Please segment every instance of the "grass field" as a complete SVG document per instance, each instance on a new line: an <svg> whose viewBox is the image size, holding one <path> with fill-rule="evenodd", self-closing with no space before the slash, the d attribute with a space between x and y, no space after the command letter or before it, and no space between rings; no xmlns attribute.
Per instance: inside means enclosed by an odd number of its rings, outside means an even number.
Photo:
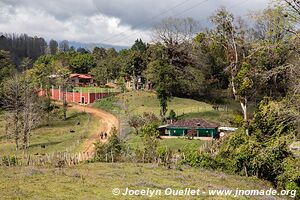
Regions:
<svg viewBox="0 0 300 200"><path fill-rule="evenodd" d="M169 114L169 110L173 109L179 117L179 119L186 118L203 118L210 121L218 123L223 126L231 126L230 122L231 120L237 112L238 108L235 102L230 101L230 105L225 105L229 107L226 111L221 108L217 111L213 110L212 105L203 102L190 99L173 97L168 104L168 108L167 117ZM100 108L109 111L117 111L113 113L120 113L124 114L124 107L127 108L127 112L132 115L140 115L146 112L152 112L159 116L159 109L160 111L159 102L155 93L140 91L133 92L129 92L106 98L102 99L94 104L94 107Z"/></svg>
<svg viewBox="0 0 300 200"><path fill-rule="evenodd" d="M179 170L173 169L169 169L150 164L138 164L120 163L116 164L100 163L89 163L62 169L37 167L24 167L0 168L0 189L1 199L5 200L16 199L24 199L28 200L33 199L53 199L58 200L73 199L77 200L86 199L97 199L101 200L122 199L209 199L267 199L271 197L241 197L236 198L232 197L200 196L201 197L175 196L156 196L152 197L130 196L116 196L112 195L112 188L119 188L123 193L125 188L136 189L156 189L165 190L166 188L179 189L189 188L198 189L206 192L210 189L268 189L271 187L269 183L255 178L249 178L232 175L228 175L218 172L213 172L202 169L184 167Z"/></svg>
<svg viewBox="0 0 300 200"><path fill-rule="evenodd" d="M160 109L159 105L159 101L157 98L155 93L149 92L140 91L136 91L134 92L130 92L118 95L119 101L123 102L128 107L128 111L133 114L141 114L144 112L152 112L159 116L159 114ZM168 111L173 110L179 115L183 114L184 113L197 112L208 111L212 110L212 109L211 105L206 103L190 99L174 97L171 100L168 104Z"/></svg>
<svg viewBox="0 0 300 200"><path fill-rule="evenodd" d="M186 148L190 149L194 149L196 151L207 141L197 140L192 140L181 138L169 138L167 139L160 139L159 142L159 146L162 147L166 147L171 150L174 151L182 150ZM134 134L130 134L126 140L126 143L130 145L132 147L136 149L136 148L140 148L140 149L144 147L143 144L142 140L140 136Z"/></svg>
<svg viewBox="0 0 300 200"><path fill-rule="evenodd" d="M68 119L64 121L60 119L55 119L50 121L48 126L43 125L33 131L30 142L29 154L34 154L38 153L40 154L49 153L57 151L59 152L68 150L70 152L77 152L82 150L82 144L85 139L90 136L99 125L100 121L86 113L77 112L70 110L68 113ZM21 151L15 151L15 144L13 138L9 139L8 140L5 134L4 121L4 117L2 114L0 117L0 155L14 155L21 154ZM45 149L40 147L45 144ZM71 134L70 130L76 131ZM76 124L80 121L80 125Z"/></svg>

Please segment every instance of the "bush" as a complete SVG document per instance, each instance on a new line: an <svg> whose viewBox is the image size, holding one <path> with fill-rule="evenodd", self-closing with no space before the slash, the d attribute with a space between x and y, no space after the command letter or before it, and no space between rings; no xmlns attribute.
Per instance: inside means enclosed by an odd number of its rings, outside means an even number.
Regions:
<svg viewBox="0 0 300 200"><path fill-rule="evenodd" d="M64 120L64 112L63 107L57 107L51 111L51 117L53 118L57 118L62 120L63 118Z"/></svg>
<svg viewBox="0 0 300 200"><path fill-rule="evenodd" d="M142 139L144 146L145 154L144 158L146 162L151 162L155 161L158 157L157 155L158 139L159 135L158 126L156 123L148 123L150 124L146 124L141 128L140 135Z"/></svg>
<svg viewBox="0 0 300 200"><path fill-rule="evenodd" d="M103 143L99 142L95 144L96 148L96 153L94 159L95 161L106 162L113 162L120 161L121 159L122 153L124 149L124 142L118 137L116 128L114 126L109 134L110 136L107 142L108 143Z"/></svg>
<svg viewBox="0 0 300 200"><path fill-rule="evenodd" d="M172 152L169 148L161 146L157 148L157 153L160 160L163 164L169 164L170 159L172 156Z"/></svg>
<svg viewBox="0 0 300 200"><path fill-rule="evenodd" d="M186 154L185 153L185 158L186 159L182 160L182 164L187 164L193 167L200 167L210 169L220 169L222 165L220 161L219 163L217 158L216 160L214 157L207 153L200 153L196 151L191 151Z"/></svg>
<svg viewBox="0 0 300 200"><path fill-rule="evenodd" d="M2 165L7 166L16 166L18 162L18 158L15 156L3 156L2 159Z"/></svg>
<svg viewBox="0 0 300 200"><path fill-rule="evenodd" d="M297 183L293 182L289 182L286 186L286 190L295 191L296 191L295 195L295 199L298 200L300 199L300 190L299 183L297 186Z"/></svg>
<svg viewBox="0 0 300 200"><path fill-rule="evenodd" d="M242 116L238 114L235 114L232 118L230 122L233 126L240 127L242 127L244 123L244 120Z"/></svg>

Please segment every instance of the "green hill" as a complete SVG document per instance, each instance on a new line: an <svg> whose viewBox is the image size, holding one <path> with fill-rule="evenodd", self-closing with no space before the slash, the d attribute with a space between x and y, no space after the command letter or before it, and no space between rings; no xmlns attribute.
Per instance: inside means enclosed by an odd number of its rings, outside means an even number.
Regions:
<svg viewBox="0 0 300 200"><path fill-rule="evenodd" d="M210 121L218 123L225 126L230 126L233 119L239 108L234 101L228 101L228 103L224 105L220 106L219 110L217 111L213 109L211 104L187 98L183 98L173 97L168 104L168 108L167 117L170 110L174 110L179 118L203 118ZM159 116L160 110L159 102L154 92L136 91L131 91L133 92L128 92L102 99L94 103L94 107L97 107L112 112L116 114L124 114L124 109L127 109L127 114L134 115L141 115L145 112L152 112Z"/></svg>

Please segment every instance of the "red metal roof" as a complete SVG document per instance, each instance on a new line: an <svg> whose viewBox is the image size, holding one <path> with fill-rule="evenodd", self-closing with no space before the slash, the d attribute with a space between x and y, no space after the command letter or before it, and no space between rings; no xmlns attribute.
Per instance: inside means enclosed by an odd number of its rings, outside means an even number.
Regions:
<svg viewBox="0 0 300 200"><path fill-rule="evenodd" d="M73 78L77 77L83 79L90 79L94 78L90 75L88 74L81 74L73 73L75 74L71 74L70 73L69 78Z"/></svg>

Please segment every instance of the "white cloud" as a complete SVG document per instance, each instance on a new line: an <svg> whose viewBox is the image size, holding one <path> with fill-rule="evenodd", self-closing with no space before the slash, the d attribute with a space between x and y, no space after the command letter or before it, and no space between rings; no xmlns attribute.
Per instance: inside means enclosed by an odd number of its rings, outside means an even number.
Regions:
<svg viewBox="0 0 300 200"><path fill-rule="evenodd" d="M49 39L61 40L66 39L71 41L88 42L92 42L96 43L101 42L118 45L131 45L136 38L141 38L146 41L150 41L149 27L163 18L170 16L187 17L187 16L195 18L205 24L207 17L213 13L219 6L224 5L235 13L241 15L246 14L247 10L263 8L267 5L267 0L208 0L193 8L193 6L202 1L196 0L166 0L162 1L156 0L146 0L142 1L130 0L122 0L118 1L114 0L107 1L101 0L51 0L47 1L37 0L0 0L0 31L10 33L25 33L42 37ZM181 13L186 10L188 11Z"/></svg>
<svg viewBox="0 0 300 200"><path fill-rule="evenodd" d="M0 27L1 32L18 33L26 33L29 35L36 35L49 39L53 38L59 40L67 39L71 41L88 42L106 42L105 39L119 33L125 33L121 36L113 38L116 42L110 40L110 44L123 45L130 45L137 36L148 39L147 33L143 31L139 32L139 34L135 34L135 30L133 30L127 25L120 25L120 19L113 17L108 17L102 14L95 14L91 16L77 15L70 16L67 20L59 20L43 10L35 8L21 7L16 8L13 13L10 10L10 6L5 6L0 9L1 18ZM120 38L125 38L125 40L120 40Z"/></svg>

